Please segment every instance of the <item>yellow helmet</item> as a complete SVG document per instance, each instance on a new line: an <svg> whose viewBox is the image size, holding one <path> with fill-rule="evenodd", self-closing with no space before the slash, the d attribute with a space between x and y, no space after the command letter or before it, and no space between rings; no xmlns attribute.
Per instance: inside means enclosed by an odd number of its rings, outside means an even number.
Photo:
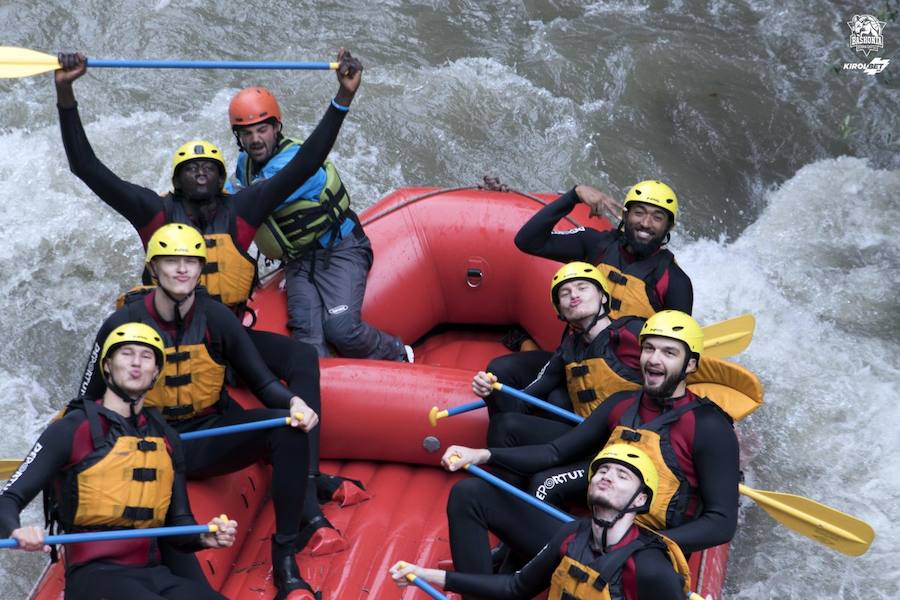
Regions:
<svg viewBox="0 0 900 600"><path fill-rule="evenodd" d="M637 513L645 513L649 511L654 496L658 490L659 480L657 468L648 455L638 447L623 443L614 443L608 445L601 450L590 463L589 470L589 481L593 479L597 469L602 463L611 462L623 465L638 476L645 490L648 494L648 499L644 506L636 510Z"/></svg>
<svg viewBox="0 0 900 600"><path fill-rule="evenodd" d="M558 291L561 286L569 281L578 280L586 280L594 282L608 298L610 286L606 276L593 265L583 262L576 261L568 263L558 270L553 277L551 284L551 301L555 309L559 311Z"/></svg>
<svg viewBox="0 0 900 600"><path fill-rule="evenodd" d="M162 226L154 232L148 243L145 262L149 263L156 256L184 256L201 258L205 263L207 256L206 241L198 230L189 225L178 223L171 223Z"/></svg>
<svg viewBox="0 0 900 600"><path fill-rule="evenodd" d="M669 212L672 216L672 224L674 225L678 212L678 202L676 194L670 186L658 180L646 180L638 183L631 187L627 193L623 203L627 211L629 202L641 202L657 206Z"/></svg>
<svg viewBox="0 0 900 600"><path fill-rule="evenodd" d="M703 332L696 320L686 313L675 310L665 310L656 313L645 322L640 332L639 337L642 342L645 336L660 336L675 339L685 343L688 347L690 353L694 354L699 358L702 352L704 344Z"/></svg>
<svg viewBox="0 0 900 600"><path fill-rule="evenodd" d="M226 172L226 166L221 152L218 147L208 141L200 140L192 140L187 142L178 148L172 158L173 177L181 165L192 160L201 159L211 160L216 163L224 180L224 176Z"/></svg>
<svg viewBox="0 0 900 600"><path fill-rule="evenodd" d="M140 344L150 347L154 352L158 368L162 373L165 363L165 346L158 332L148 325L138 322L129 322L115 328L106 338L103 345L100 357L101 371L105 381L108 376L102 366L106 358L120 346L126 344Z"/></svg>

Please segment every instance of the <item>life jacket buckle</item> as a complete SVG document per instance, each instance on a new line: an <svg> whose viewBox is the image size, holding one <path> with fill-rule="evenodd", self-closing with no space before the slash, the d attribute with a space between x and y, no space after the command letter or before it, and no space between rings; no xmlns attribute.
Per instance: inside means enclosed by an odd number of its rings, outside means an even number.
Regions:
<svg viewBox="0 0 900 600"><path fill-rule="evenodd" d="M636 442L640 441L642 436L639 432L630 430L622 431L621 438L624 440L630 442Z"/></svg>

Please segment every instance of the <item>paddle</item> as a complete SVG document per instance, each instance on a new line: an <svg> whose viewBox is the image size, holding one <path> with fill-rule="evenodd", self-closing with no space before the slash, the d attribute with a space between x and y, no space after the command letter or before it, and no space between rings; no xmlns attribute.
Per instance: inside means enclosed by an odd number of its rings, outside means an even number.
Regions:
<svg viewBox="0 0 900 600"><path fill-rule="evenodd" d="M413 573L407 573L405 577L412 584L418 587L435 600L449 600L446 596L441 593L427 582L418 577ZM399 567L403 568L406 567L406 563L401 562Z"/></svg>
<svg viewBox="0 0 900 600"><path fill-rule="evenodd" d="M572 516L528 494L491 474L475 465L469 464L462 467L467 471L487 482L503 490L508 492L536 508L561 521L566 523L576 520ZM688 600L704 600L701 596L692 593L688 595ZM459 458L454 456L450 460L455 463Z"/></svg>
<svg viewBox="0 0 900 600"><path fill-rule="evenodd" d="M868 523L810 499L792 494L751 489L741 484L739 488L740 493L752 499L773 518L786 527L837 551L852 556L860 556L866 552L874 539L875 532Z"/></svg>
<svg viewBox="0 0 900 600"><path fill-rule="evenodd" d="M755 318L750 314L745 314L740 316L709 325L703 328L704 336L704 355L719 358L723 358L735 355L746 349L751 341L755 327ZM429 414L429 421L434 428L440 419L479 409L485 406L484 400L474 402L443 410L433 407ZM532 397L530 399L518 398L543 408L549 412L554 412L552 406ZM561 417L568 418L567 414Z"/></svg>
<svg viewBox="0 0 900 600"><path fill-rule="evenodd" d="M755 318L750 314L746 314L706 326L702 328L704 336L704 356L711 356L717 358L725 358L736 355L746 349L750 345L755 327Z"/></svg>
<svg viewBox="0 0 900 600"><path fill-rule="evenodd" d="M209 533L214 533L218 530L216 525L195 525L121 530L55 535L49 535L44 538L44 542L49 545L91 542L128 539L148 537L164 537L180 535L187 535ZM0 539L0 548L18 548L18 541L13 538ZM222 515L222 520L227 520L226 516Z"/></svg>
<svg viewBox="0 0 900 600"><path fill-rule="evenodd" d="M786 527L836 551L853 556L859 556L866 552L875 535L870 525L859 519L810 499L793 494L755 490L740 483L739 492L753 500L774 519ZM527 402L533 402L534 398L518 390L495 383L494 388ZM554 407L560 412L568 414L567 419L577 423L584 419L573 413ZM498 479L501 488L506 489L507 483Z"/></svg>
<svg viewBox="0 0 900 600"><path fill-rule="evenodd" d="M287 416L263 420L184 433L180 435L182 440L192 440L231 434L236 433L284 426L290 424L290 417ZM0 479L7 479L18 469L22 462L20 459L0 459ZM302 413L295 414L296 420L302 420Z"/></svg>
<svg viewBox="0 0 900 600"><path fill-rule="evenodd" d="M521 391L496 382L493 386L495 390L521 400L527 403L557 415L576 424L582 422L583 418L569 411L567 411L547 402ZM435 406L429 412L429 421L432 426L436 426L439 419L478 409L485 406L484 400L479 400L448 409L440 410Z"/></svg>
<svg viewBox="0 0 900 600"><path fill-rule="evenodd" d="M120 60L90 59L88 65L93 68L153 68L206 69L271 69L334 70L338 68L339 62L286 62L230 61L180 60ZM60 65L56 56L24 48L0 46L0 78L12 78L25 77L59 69Z"/></svg>

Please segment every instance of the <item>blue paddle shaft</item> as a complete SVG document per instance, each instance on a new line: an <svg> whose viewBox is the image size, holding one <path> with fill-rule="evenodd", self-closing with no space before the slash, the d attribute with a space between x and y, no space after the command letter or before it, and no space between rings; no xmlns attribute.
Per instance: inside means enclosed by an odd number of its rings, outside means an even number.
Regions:
<svg viewBox="0 0 900 600"><path fill-rule="evenodd" d="M538 509L563 522L567 523L575 520L572 516L549 505L515 487L475 465L470 464L465 467L472 474L513 495Z"/></svg>
<svg viewBox="0 0 900 600"><path fill-rule="evenodd" d="M516 389L501 384L496 389L501 392L547 411L577 424L583 422L583 418L569 411L563 409Z"/></svg>
<svg viewBox="0 0 900 600"><path fill-rule="evenodd" d="M451 408L447 410L447 417L452 416L466 412L482 408L486 405L484 400L480 400L461 405Z"/></svg>
<svg viewBox="0 0 900 600"><path fill-rule="evenodd" d="M242 432L278 427L287 425L288 421L288 417L283 417L221 427L182 433L180 436L182 440L190 440L225 435Z"/></svg>
<svg viewBox="0 0 900 600"><path fill-rule="evenodd" d="M307 62L231 61L169 60L119 60L89 59L88 66L93 67L126 68L164 68L187 69L272 69L307 70L331 70L331 63L325 62Z"/></svg>
<svg viewBox="0 0 900 600"><path fill-rule="evenodd" d="M436 589L427 582L417 576L416 578L411 581L412 584L418 587L432 598L436 600L448 600L447 596L443 595Z"/></svg>
<svg viewBox="0 0 900 600"><path fill-rule="evenodd" d="M196 525L194 526L180 526L110 531L53 535L46 536L44 540L46 544L63 544L85 542L103 541L150 537L161 537L210 533L209 525ZM0 539L0 548L18 548L18 541L12 538Z"/></svg>

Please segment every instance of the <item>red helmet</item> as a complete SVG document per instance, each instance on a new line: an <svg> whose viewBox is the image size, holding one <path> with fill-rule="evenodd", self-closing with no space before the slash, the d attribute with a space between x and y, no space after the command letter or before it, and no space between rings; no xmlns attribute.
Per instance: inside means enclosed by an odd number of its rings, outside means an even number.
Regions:
<svg viewBox="0 0 900 600"><path fill-rule="evenodd" d="M249 87L238 92L230 102L229 111L229 118L232 127L251 125L273 118L281 122L282 114L276 98L268 89L261 87Z"/></svg>

